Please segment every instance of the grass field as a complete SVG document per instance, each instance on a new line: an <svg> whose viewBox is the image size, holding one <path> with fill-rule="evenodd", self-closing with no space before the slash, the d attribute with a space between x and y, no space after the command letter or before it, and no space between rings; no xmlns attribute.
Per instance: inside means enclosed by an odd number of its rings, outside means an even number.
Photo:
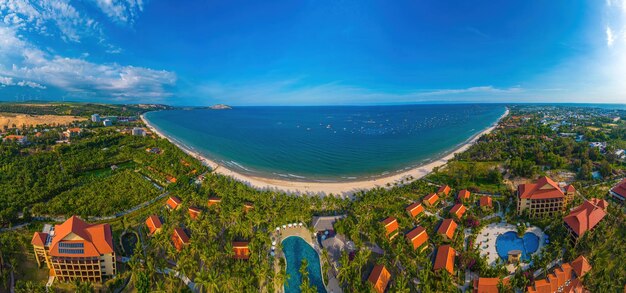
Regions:
<svg viewBox="0 0 626 293"><path fill-rule="evenodd" d="M75 121L82 121L86 120L86 118L74 116L46 115L30 115L26 114L4 113L0 113L0 127L12 127L14 124L16 127L20 127L23 125L31 126L42 125L46 124L50 125L54 124L59 125L65 125Z"/></svg>

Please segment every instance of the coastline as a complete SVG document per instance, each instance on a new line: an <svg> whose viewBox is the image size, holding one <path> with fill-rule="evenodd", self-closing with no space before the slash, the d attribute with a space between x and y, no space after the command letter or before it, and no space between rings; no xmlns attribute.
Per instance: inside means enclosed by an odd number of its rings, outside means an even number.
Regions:
<svg viewBox="0 0 626 293"><path fill-rule="evenodd" d="M148 120L143 115L139 116L146 126L154 133L160 137L166 139L191 156L199 160L204 164L210 167L215 173L230 177L254 188L262 190L273 190L302 195L326 195L331 194L345 196L349 196L357 192L371 189L379 187L388 188L387 183L392 186L396 183L400 184L408 178L412 176L412 181L422 178L432 172L434 168L445 165L449 160L453 159L455 154L464 152L468 149L482 136L491 133L496 127L501 120L509 114L508 106L505 112L496 122L486 129L473 136L457 148L443 156L427 164L416 167L406 171L370 180L325 183L321 182L313 182L293 181L261 177L242 174L217 163L203 155L188 148L160 132L157 128L150 124Z"/></svg>

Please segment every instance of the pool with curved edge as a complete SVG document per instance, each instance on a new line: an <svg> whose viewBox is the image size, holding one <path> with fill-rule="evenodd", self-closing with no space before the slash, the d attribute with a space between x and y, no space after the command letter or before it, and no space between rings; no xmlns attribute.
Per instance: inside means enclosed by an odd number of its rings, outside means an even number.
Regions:
<svg viewBox="0 0 626 293"><path fill-rule="evenodd" d="M311 285L317 288L317 293L326 293L326 291L323 283L322 274L320 263L320 259L318 254L309 243L297 236L289 236L282 241L282 247L286 262L287 279L284 287L285 293L300 292L301 279L300 268L303 259L306 259L308 264L307 269Z"/></svg>
<svg viewBox="0 0 626 293"><path fill-rule="evenodd" d="M496 240L496 250L500 258L507 262L508 258L508 252L512 250L518 250L522 251L521 260L528 261L533 253L536 252L539 246L539 237L532 232L528 232L524 234L522 238L518 237L517 232L513 231L509 231L498 236Z"/></svg>

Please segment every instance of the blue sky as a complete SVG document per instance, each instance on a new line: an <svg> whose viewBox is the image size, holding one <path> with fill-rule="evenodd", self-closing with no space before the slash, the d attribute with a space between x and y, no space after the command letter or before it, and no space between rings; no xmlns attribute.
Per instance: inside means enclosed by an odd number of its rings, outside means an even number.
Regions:
<svg viewBox="0 0 626 293"><path fill-rule="evenodd" d="M205 105L219 103L244 105L388 104L430 102L593 102L626 103L626 0L552 1L428 1L422 0L374 1L352 0L206 1L122 0L0 0L0 99L10 101L36 99L117 102L121 103L150 102L180 105Z"/></svg>

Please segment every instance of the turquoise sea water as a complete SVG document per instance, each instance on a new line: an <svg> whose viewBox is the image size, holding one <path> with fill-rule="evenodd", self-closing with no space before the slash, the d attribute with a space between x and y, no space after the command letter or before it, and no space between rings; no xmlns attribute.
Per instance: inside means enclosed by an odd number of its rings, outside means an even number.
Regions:
<svg viewBox="0 0 626 293"><path fill-rule="evenodd" d="M448 104L444 105L289 107L237 107L231 110L211 110L205 109L161 111L148 113L144 116L159 130L187 147L239 172L260 176L293 180L331 182L370 179L406 170L438 158L453 150L478 133L492 125L505 111L505 106L496 104Z"/></svg>
<svg viewBox="0 0 626 293"><path fill-rule="evenodd" d="M496 249L498 254L502 260L507 261L508 259L508 252L511 250L521 250L522 254L521 258L526 261L530 260L531 255L538 249L539 243L539 237L533 233L528 232L524 234L522 238L517 237L517 232L510 231L498 236L496 240Z"/></svg>
<svg viewBox="0 0 626 293"><path fill-rule="evenodd" d="M318 293L326 293L321 274L320 260L316 251L306 242L301 238L294 235L283 240L282 244L286 262L287 281L284 288L286 293L296 292L300 292L301 278L300 269L303 259L307 259L307 269L310 282L311 285L316 287Z"/></svg>

